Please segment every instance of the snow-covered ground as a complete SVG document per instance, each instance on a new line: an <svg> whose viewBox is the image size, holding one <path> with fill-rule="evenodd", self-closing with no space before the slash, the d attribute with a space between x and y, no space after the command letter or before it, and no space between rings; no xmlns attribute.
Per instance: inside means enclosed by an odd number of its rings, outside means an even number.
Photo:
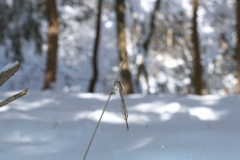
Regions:
<svg viewBox="0 0 240 160"><path fill-rule="evenodd" d="M225 96L205 96L201 97L192 95L185 96L155 95L130 95L125 97L126 102L129 114L129 131L125 131L125 122L122 117L120 107L120 100L118 95L114 95L111 99L86 159L91 160L110 160L114 159L127 160L240 160L240 97L235 95ZM97 123L108 96L103 94L82 94L74 93L38 92L32 91L26 96L0 108L0 160L81 160L83 157L90 139ZM5 92L0 94L0 101L15 93L13 92Z"/></svg>

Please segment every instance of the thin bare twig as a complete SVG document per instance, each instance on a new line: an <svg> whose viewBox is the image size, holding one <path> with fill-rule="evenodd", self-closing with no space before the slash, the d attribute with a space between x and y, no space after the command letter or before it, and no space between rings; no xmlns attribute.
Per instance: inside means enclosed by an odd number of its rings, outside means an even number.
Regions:
<svg viewBox="0 0 240 160"><path fill-rule="evenodd" d="M23 96L27 94L29 90L30 89L27 89L23 90L23 91L16 94L12 96L1 102L0 103L0 108L5 105Z"/></svg>
<svg viewBox="0 0 240 160"><path fill-rule="evenodd" d="M83 159L84 160L85 160L91 145L96 133L99 126L104 113L106 109L108 104L111 97L114 92L115 89L114 88L116 84L114 83L117 82L121 72L123 66L127 58L127 53L125 53L125 56L119 70L115 81L114 82L112 89L107 100L101 115L99 120L94 131L91 139L88 146L84 156Z"/></svg>

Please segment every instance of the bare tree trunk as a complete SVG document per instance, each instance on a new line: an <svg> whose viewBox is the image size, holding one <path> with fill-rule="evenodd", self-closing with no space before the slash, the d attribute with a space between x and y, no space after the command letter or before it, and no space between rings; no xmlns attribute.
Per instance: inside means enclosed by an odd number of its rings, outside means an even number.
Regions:
<svg viewBox="0 0 240 160"><path fill-rule="evenodd" d="M240 1L238 0L236 0L236 11L237 25L236 23L237 36L236 51L237 62L237 66L238 82L237 93L240 94Z"/></svg>
<svg viewBox="0 0 240 160"><path fill-rule="evenodd" d="M156 18L156 14L157 12L160 8L160 2L161 2L160 0L156 0L154 7L154 9L152 13L152 15L150 21L149 33L143 45L145 51L144 51L145 53L143 54L147 55L148 51L148 49L152 35L153 35L155 27L154 23Z"/></svg>
<svg viewBox="0 0 240 160"><path fill-rule="evenodd" d="M116 8L117 26L118 47L118 48L120 63L121 64L124 58L126 51L127 43L126 45L126 40L125 23L125 1L123 0L117 0L116 3ZM131 77L131 74L129 70L129 64L128 59L123 66L121 74L124 88L123 93L125 94L129 94L134 93Z"/></svg>
<svg viewBox="0 0 240 160"><path fill-rule="evenodd" d="M201 59L199 45L198 29L196 28L198 27L197 22L197 16L198 4L198 0L193 0L193 9L192 28L192 40L194 48L193 60L194 64L194 82L195 94L200 95L202 95L202 72Z"/></svg>
<svg viewBox="0 0 240 160"><path fill-rule="evenodd" d="M48 42L47 61L47 65L45 74L44 89L48 89L51 88L51 83L52 83L56 81L57 63L57 59L58 41L59 29L58 16L56 2L55 0L48 0L46 1L47 11L47 16L49 24L48 31Z"/></svg>
<svg viewBox="0 0 240 160"><path fill-rule="evenodd" d="M97 63L98 65L97 59L98 49L100 36L101 26L101 21L102 5L102 0L98 0L98 12L96 26L96 34L94 48L92 60L93 72L92 78L90 83L88 91L93 93L94 92L94 88L98 78L98 72Z"/></svg>

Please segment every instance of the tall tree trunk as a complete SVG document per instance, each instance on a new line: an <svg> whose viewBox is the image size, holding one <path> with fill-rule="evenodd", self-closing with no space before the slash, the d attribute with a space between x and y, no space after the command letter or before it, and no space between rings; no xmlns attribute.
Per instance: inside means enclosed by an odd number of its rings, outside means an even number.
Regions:
<svg viewBox="0 0 240 160"><path fill-rule="evenodd" d="M200 95L202 95L202 72L201 59L199 45L198 29L196 28L198 27L197 22L197 16L198 4L198 0L193 0L193 9L192 28L192 40L194 48L193 60L194 70L194 82L195 94Z"/></svg>
<svg viewBox="0 0 240 160"><path fill-rule="evenodd" d="M151 16L150 23L149 32L145 41L143 45L144 50L146 51L144 51L145 53L143 54L147 55L148 51L148 49L152 35L153 35L155 27L154 23L156 18L157 11L160 9L160 5L161 1L160 0L156 0L154 7L154 9Z"/></svg>
<svg viewBox="0 0 240 160"><path fill-rule="evenodd" d="M127 43L126 45L126 40L125 23L125 1L123 0L117 0L116 3L116 8L117 26L118 47L118 48L120 63L121 64L124 58L126 51ZM134 93L131 77L131 74L129 70L129 61L127 60L124 65L121 73L124 89L123 93L125 94L129 94Z"/></svg>
<svg viewBox="0 0 240 160"><path fill-rule="evenodd" d="M97 59L98 49L100 36L101 26L101 21L102 5L102 0L98 0L98 12L96 26L96 35L95 39L93 55L92 59L93 73L92 77L89 87L88 91L93 93L94 92L94 88L98 78L98 72L97 63L98 65Z"/></svg>
<svg viewBox="0 0 240 160"><path fill-rule="evenodd" d="M236 0L236 11L237 25L236 23L237 37L236 50L237 64L237 68L238 80L238 84L237 93L240 94L240 1L238 0Z"/></svg>
<svg viewBox="0 0 240 160"><path fill-rule="evenodd" d="M51 88L51 83L54 83L56 80L57 63L57 59L58 41L59 29L58 16L56 2L55 0L48 0L46 1L47 11L47 16L49 25L48 28L48 43L47 60L44 85L44 89L48 89Z"/></svg>

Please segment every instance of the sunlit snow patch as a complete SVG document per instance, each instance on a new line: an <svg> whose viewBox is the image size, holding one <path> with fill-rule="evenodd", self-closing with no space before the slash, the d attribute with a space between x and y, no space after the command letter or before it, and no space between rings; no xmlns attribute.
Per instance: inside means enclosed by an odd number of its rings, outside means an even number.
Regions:
<svg viewBox="0 0 240 160"><path fill-rule="evenodd" d="M215 111L209 108L205 107L196 107L198 108L193 108L189 109L189 113L190 115L198 117L201 120L209 120L213 121L218 120L227 113L224 111Z"/></svg>

